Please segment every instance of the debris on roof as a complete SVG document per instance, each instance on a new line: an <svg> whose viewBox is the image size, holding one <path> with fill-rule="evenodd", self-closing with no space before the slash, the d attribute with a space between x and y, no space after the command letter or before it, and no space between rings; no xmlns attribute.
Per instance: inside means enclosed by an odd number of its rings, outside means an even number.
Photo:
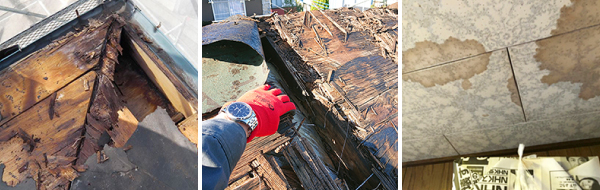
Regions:
<svg viewBox="0 0 600 190"><path fill-rule="evenodd" d="M276 189L302 188L313 189L354 189L360 186L368 188L383 187L395 190L398 179L398 120L397 92L398 86L398 12L390 9L372 9L362 12L355 9L342 8L338 10L311 11L258 18L258 32L234 31L250 37L244 37L235 41L254 39L254 36L260 36L262 44L261 48L270 70L267 83L283 89L297 106L296 114L305 115L307 121L294 121L293 113L282 116L278 132L270 136L258 138L249 143L231 175L227 189L254 189L262 187ZM313 138L300 135L301 126L309 126L319 134ZM225 25L236 25L235 21L228 20L224 23L204 26L216 31ZM324 155L320 155L319 151L309 138L324 144ZM203 110L203 119L216 115L216 111ZM266 164L263 160L272 158L276 161ZM232 60L235 64L243 62ZM214 104L217 110L220 104ZM219 91L212 88L208 91ZM203 61L208 57L203 56Z"/></svg>
<svg viewBox="0 0 600 190"><path fill-rule="evenodd" d="M356 9L343 8L335 10L312 11L276 16L258 24L259 28L282 61L282 65L289 72L303 96L296 104L306 108L308 115L315 116L315 123L323 122L328 124L319 130L324 139L331 139L337 143L330 142L331 156L336 164L356 163L356 167L350 167L345 171L340 172L340 178L345 179L349 187L356 187L368 179L375 169L378 174L376 178L371 178L363 187L374 188L379 183L388 188L395 188L398 180L398 162L397 158L398 144L398 108L397 104L398 88L398 17L397 12L389 9L370 9L363 12Z"/></svg>
<svg viewBox="0 0 600 190"><path fill-rule="evenodd" d="M34 179L37 189L70 189L72 181L87 170L86 160L93 159L101 163L111 159L103 150L106 144L114 148L129 149L131 138L140 141L152 141L147 135L140 137L142 120L157 119L152 114L161 107L165 108L166 119L173 123L178 123L197 116L197 98L185 85L164 63L168 58L155 53L156 48L141 39L146 37L130 14L136 14L124 10L134 11L133 6L122 1L109 1L93 10L47 35L49 37L58 36L49 43L38 41L3 60L0 65L8 66L0 71L0 153L0 165L4 165L4 172L0 174L2 182L11 187L29 179ZM187 158L176 164L186 164L192 167L197 163L197 147L192 147L183 157ZM192 144L173 124L171 129L178 134L164 140L176 141L182 138L188 143ZM187 172L181 180L197 182L193 173ZM197 129L187 124L182 124L191 135ZM134 149L147 151L149 147L139 146ZM122 12L115 14L114 7Z"/></svg>

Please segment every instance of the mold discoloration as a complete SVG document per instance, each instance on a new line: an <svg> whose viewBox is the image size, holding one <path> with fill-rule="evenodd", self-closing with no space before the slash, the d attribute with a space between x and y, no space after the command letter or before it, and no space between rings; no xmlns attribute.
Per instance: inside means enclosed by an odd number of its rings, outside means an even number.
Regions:
<svg viewBox="0 0 600 190"><path fill-rule="evenodd" d="M453 37L449 37L443 44L439 44L429 41L417 42L413 48L402 52L403 73L425 68L446 62L480 54L486 52L484 46L479 42L475 40L468 40L462 41Z"/></svg>
<svg viewBox="0 0 600 190"><path fill-rule="evenodd" d="M571 0L572 5L568 6L563 6L561 9L561 13L560 17L557 21L557 28L550 33L554 35L572 31L586 27L592 26L600 23L600 1L594 0Z"/></svg>
<svg viewBox="0 0 600 190"><path fill-rule="evenodd" d="M540 70L547 70L551 72L541 78L541 82L551 85L560 82L582 83L579 96L581 99L588 100L600 95L600 64L597 63L600 61L600 27L596 26L591 28L581 29L583 27L589 26L600 22L600 2L588 0L572 0L573 5L561 8L561 15L557 22L557 29L553 30L551 34L557 34L572 31L578 29L580 30L542 40L536 42L537 46L535 58L537 62L542 63L538 66Z"/></svg>
<svg viewBox="0 0 600 190"><path fill-rule="evenodd" d="M402 77L404 81L410 81L417 82L426 87L432 87L436 85L444 85L450 82L462 79L465 80L461 86L466 90L471 87L469 79L475 75L483 72L487 70L487 66L490 60L491 52L474 57L458 61L440 66L408 74L403 74Z"/></svg>
<svg viewBox="0 0 600 190"><path fill-rule="evenodd" d="M514 75L510 77L507 82L508 82L507 87L508 89L511 93L511 98L512 102L516 104L518 106L522 106L522 104L519 95L515 80Z"/></svg>
<svg viewBox="0 0 600 190"><path fill-rule="evenodd" d="M235 68L233 69L231 69L231 74L233 75L241 73L240 72L240 70Z"/></svg>

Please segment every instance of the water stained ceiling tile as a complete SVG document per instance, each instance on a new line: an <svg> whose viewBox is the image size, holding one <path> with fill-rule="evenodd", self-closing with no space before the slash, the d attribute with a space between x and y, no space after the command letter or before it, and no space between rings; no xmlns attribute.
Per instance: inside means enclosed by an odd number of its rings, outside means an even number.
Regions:
<svg viewBox="0 0 600 190"><path fill-rule="evenodd" d="M579 114L600 110L600 76L597 72L600 68L597 63L600 53L600 27L592 27L570 33L509 48L511 59L515 69L516 80L519 87L524 106L524 110L528 120L536 120L552 118L557 116Z"/></svg>
<svg viewBox="0 0 600 190"><path fill-rule="evenodd" d="M544 2L533 0L525 0L519 3L511 1L502 1L498 2L489 0L470 0L466 1L458 0L437 1L433 0L410 0L403 1L402 24L403 38L402 49L403 53L414 48L418 48L420 43L431 42L438 44L447 43L453 39L457 39L461 41L472 40L481 43L486 51L480 53L495 50L509 46L551 36L557 32L562 33L583 27L600 23L600 20L594 19L579 23L578 26L559 31L553 32L557 25L563 6L570 6L571 2L567 0L561 0ZM470 52L456 52L456 56L447 56L439 62L451 61L465 53L470 54ZM578 14L597 9L598 8L588 8L584 10L580 7L571 12ZM573 3L599 4L590 0L581 0Z"/></svg>
<svg viewBox="0 0 600 190"><path fill-rule="evenodd" d="M454 132L463 131L516 123L524 121L522 110L518 100L514 101L511 97L512 90L509 86L512 74L506 50L500 50L424 70L402 75L404 81L402 95L403 131L408 139L431 135L439 135Z"/></svg>

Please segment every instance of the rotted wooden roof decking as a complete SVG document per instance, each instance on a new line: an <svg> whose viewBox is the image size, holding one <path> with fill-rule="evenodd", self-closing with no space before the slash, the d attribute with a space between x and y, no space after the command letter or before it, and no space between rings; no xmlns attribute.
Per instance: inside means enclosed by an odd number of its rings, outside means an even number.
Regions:
<svg viewBox="0 0 600 190"><path fill-rule="evenodd" d="M287 82L296 83L297 104L299 109L311 116L316 124L324 123L325 126L318 128L322 138L329 142L328 150L336 168L342 168L338 175L346 180L350 188L356 188L366 180L364 187L373 188L379 185L394 190L397 183L398 167L397 153L398 149L398 110L397 106L398 86L397 35L398 19L397 10L381 9L372 9L362 12L355 9L344 8L337 10L311 11L275 16L258 25L270 45L276 50L292 80Z"/></svg>
<svg viewBox="0 0 600 190"><path fill-rule="evenodd" d="M68 189L71 182L78 176L78 172L83 172L87 169L83 164L90 155L99 152L103 134L108 134L110 145L121 148L135 131L139 120L150 113L158 106L165 107L174 120L180 121L187 117L193 119L197 108L186 101L180 101L180 107L171 105L169 94L184 94L183 100L189 99L193 101L194 97L185 95L180 89L169 91L165 89L166 82L175 87L180 81L168 76L163 78L159 85L149 84L153 78L158 78L160 70L151 71L148 67L162 67L156 56L150 60L136 60L149 76L143 76L136 72L126 72L114 73L118 66L126 69L128 62L118 65L123 49L120 44L123 35L128 35L127 40L139 54L149 53L147 45L141 38L142 33L119 15L104 14L85 22L88 24L77 27L71 32L54 41L45 47L30 54L0 72L0 164L6 165L1 180L11 187L28 178L33 178L36 182L38 189ZM182 122L180 128L190 128L186 122ZM136 93L143 93L144 96L136 98ZM123 90L119 88L132 87ZM148 84L140 87L141 83ZM162 73L168 75L173 73Z"/></svg>

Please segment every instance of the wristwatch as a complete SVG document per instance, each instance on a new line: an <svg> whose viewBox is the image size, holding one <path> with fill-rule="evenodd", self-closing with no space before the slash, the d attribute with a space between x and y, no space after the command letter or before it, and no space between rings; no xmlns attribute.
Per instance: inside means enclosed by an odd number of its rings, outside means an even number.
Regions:
<svg viewBox="0 0 600 190"><path fill-rule="evenodd" d="M242 122L246 124L250 127L249 131L250 133L257 127L258 123L256 115L252 109L247 103L243 102L234 102L223 108L222 107L221 112L225 113L226 117L233 121L238 122Z"/></svg>

